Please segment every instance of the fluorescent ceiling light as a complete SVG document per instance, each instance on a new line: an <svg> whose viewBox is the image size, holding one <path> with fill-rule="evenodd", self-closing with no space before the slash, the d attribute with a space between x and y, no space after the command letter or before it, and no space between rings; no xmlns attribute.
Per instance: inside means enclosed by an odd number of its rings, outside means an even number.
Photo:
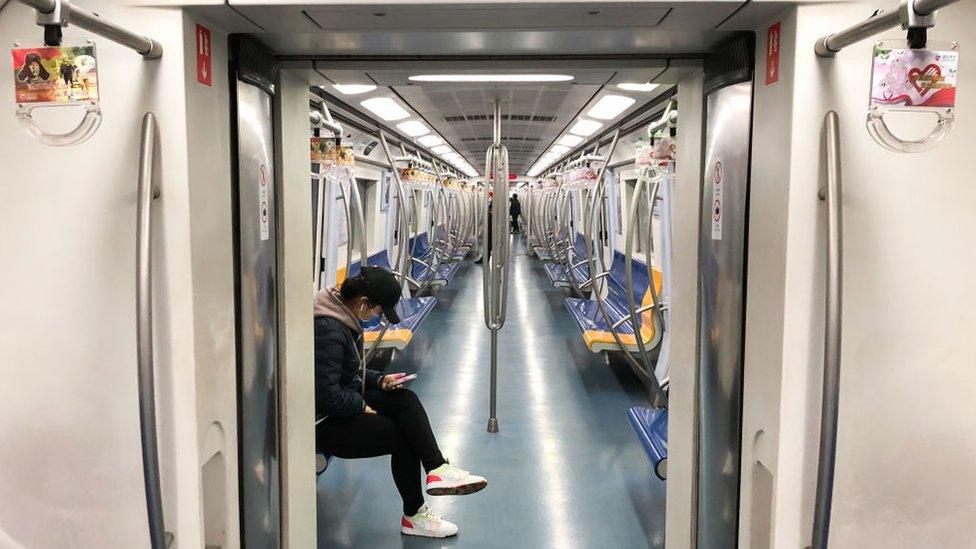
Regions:
<svg viewBox="0 0 976 549"><path fill-rule="evenodd" d="M601 128L604 124L591 120L582 119L570 129L570 133L580 136L586 137L591 135Z"/></svg>
<svg viewBox="0 0 976 549"><path fill-rule="evenodd" d="M410 76L408 80L420 82L498 82L521 83L558 82L572 81L574 77L570 75L554 74L426 74Z"/></svg>
<svg viewBox="0 0 976 549"><path fill-rule="evenodd" d="M428 134L430 131L428 127L419 121L414 120L410 120L397 125L397 128L406 134L411 137L416 137Z"/></svg>
<svg viewBox="0 0 976 549"><path fill-rule="evenodd" d="M444 155L452 151L451 147L447 145L440 145L432 148L432 152L439 155Z"/></svg>
<svg viewBox="0 0 976 549"><path fill-rule="evenodd" d="M646 82L644 83L621 83L616 86L619 88L627 91L638 92L650 92L660 86L658 84Z"/></svg>
<svg viewBox="0 0 976 549"><path fill-rule="evenodd" d="M558 144L569 147L574 147L580 144L584 141L584 138L579 136L573 135L564 135L558 142Z"/></svg>
<svg viewBox="0 0 976 549"><path fill-rule="evenodd" d="M377 89L377 85L367 84L335 84L333 87L342 94L349 95L356 95L369 92Z"/></svg>
<svg viewBox="0 0 976 549"><path fill-rule="evenodd" d="M444 140L440 137L436 135L429 135L422 137L417 140L420 145L427 147L432 147L443 144Z"/></svg>
<svg viewBox="0 0 976 549"><path fill-rule="evenodd" d="M362 101L360 104L364 107L387 121L393 121L402 120L410 116L410 113L404 109L392 99L388 97L377 97Z"/></svg>
<svg viewBox="0 0 976 549"><path fill-rule="evenodd" d="M570 147L563 145L556 144L552 146L550 150L553 153L560 155L562 155L570 151Z"/></svg>
<svg viewBox="0 0 976 549"><path fill-rule="evenodd" d="M594 118L605 120L613 119L635 103L635 99L629 97L617 95L605 95L588 111L588 115Z"/></svg>

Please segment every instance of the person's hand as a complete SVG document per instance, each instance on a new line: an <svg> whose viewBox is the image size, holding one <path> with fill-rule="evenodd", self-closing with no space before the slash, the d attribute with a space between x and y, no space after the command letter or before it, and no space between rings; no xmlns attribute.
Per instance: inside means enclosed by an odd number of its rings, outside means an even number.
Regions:
<svg viewBox="0 0 976 549"><path fill-rule="evenodd" d="M403 372L399 372L401 373L396 373L385 375L382 377L380 385L381 389L389 391L389 390L402 389L405 385L393 385L396 381L408 375Z"/></svg>
<svg viewBox="0 0 976 549"><path fill-rule="evenodd" d="M366 414L375 415L378 413L368 405L366 405L364 409L364 413Z"/></svg>

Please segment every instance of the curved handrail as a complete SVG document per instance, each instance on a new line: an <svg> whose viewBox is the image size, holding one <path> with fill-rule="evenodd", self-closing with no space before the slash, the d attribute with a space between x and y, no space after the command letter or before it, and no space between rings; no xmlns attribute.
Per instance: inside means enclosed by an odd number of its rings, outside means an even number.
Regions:
<svg viewBox="0 0 976 549"><path fill-rule="evenodd" d="M396 263L391 261L391 266L395 267L393 273L397 275L402 288L409 282L405 272L406 262L406 253L409 247L409 241L404 241L409 230L406 223L407 217L404 199L404 188L394 161L384 132L380 130L379 135L381 144L390 164L392 176L397 188L397 219L400 223L399 233L400 237L400 243L397 251L398 259ZM377 337L368 353L363 356L363 370L379 349L382 341L388 331L390 324L388 320L384 318Z"/></svg>
<svg viewBox="0 0 976 549"><path fill-rule="evenodd" d="M828 541L837 440L842 333L842 287L843 265L842 200L842 176L841 172L839 119L836 111L829 111L825 116L824 124L826 143L826 166L827 184L821 195L827 206L827 285L825 315L825 342L818 474L816 487L812 545L812 549L826 549Z"/></svg>
<svg viewBox="0 0 976 549"><path fill-rule="evenodd" d="M342 181L335 181L339 188L339 195L345 211L345 218L347 230L346 243L346 268L345 272L347 277L351 271L352 257L352 229L353 225L351 212L352 208L350 202L346 195L346 190Z"/></svg>
<svg viewBox="0 0 976 549"><path fill-rule="evenodd" d="M156 120L152 113L146 113L143 119L140 152L137 207L136 287L137 353L140 424L143 468L150 540L152 549L165 549L167 534L164 527L158 450L154 377L153 313L152 284L152 200L158 196L158 189L154 183Z"/></svg>
<svg viewBox="0 0 976 549"><path fill-rule="evenodd" d="M315 175L318 180L316 221L314 243L314 249L315 259L313 267L313 288L315 292L321 291L322 259L322 252L324 244L325 220L325 191L322 179L317 172Z"/></svg>
<svg viewBox="0 0 976 549"><path fill-rule="evenodd" d="M606 156L607 161L602 165L596 181L596 185L591 194L587 220L585 224L588 261L591 274L591 287L597 301L598 309L617 345L630 365L637 372L643 372L640 366L625 346L619 333L616 329L606 310L605 300L602 294L602 287L598 287L598 283L602 278L596 275L596 262L594 256L593 237L593 226L596 219L595 210L598 204L602 204L602 197L605 187L605 175L608 163L613 154L619 138L620 131L618 128L614 133L610 148ZM640 337L640 333L635 333L635 339Z"/></svg>
<svg viewBox="0 0 976 549"><path fill-rule="evenodd" d="M632 274L634 234L638 222L637 216L644 185L644 177L648 170L643 170L637 180L629 211L625 248L625 278L629 318L634 333L637 346L643 362L656 399L660 402L664 402L666 398L656 377L653 362L646 347L642 332L642 321L638 319L637 306L634 295L633 272ZM664 324L660 317L661 313L659 299L656 288L654 284L653 271L651 264L651 250L649 246L646 258L649 278L649 289L652 299L651 311L654 319L655 329L659 329ZM656 177L650 195L650 218L648 222L649 241L653 242L653 210L660 184L660 177Z"/></svg>

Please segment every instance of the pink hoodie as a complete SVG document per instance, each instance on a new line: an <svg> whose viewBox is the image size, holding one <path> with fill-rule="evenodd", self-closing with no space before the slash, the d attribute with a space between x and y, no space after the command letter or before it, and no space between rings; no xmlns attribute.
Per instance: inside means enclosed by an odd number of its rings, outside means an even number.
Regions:
<svg viewBox="0 0 976 549"><path fill-rule="evenodd" d="M362 334L364 330L360 324L358 319L349 308L345 306L338 288L333 287L319 292L316 294L314 302L314 317L330 317L338 320L353 330L358 334Z"/></svg>

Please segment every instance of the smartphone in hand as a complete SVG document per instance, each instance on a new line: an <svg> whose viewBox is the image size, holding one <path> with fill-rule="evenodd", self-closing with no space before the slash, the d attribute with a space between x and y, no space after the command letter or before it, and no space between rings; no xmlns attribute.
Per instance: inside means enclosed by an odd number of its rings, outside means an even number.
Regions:
<svg viewBox="0 0 976 549"><path fill-rule="evenodd" d="M390 388L394 388L404 384L417 378L418 377L416 373L408 375L406 375L398 378L391 382L389 385Z"/></svg>

